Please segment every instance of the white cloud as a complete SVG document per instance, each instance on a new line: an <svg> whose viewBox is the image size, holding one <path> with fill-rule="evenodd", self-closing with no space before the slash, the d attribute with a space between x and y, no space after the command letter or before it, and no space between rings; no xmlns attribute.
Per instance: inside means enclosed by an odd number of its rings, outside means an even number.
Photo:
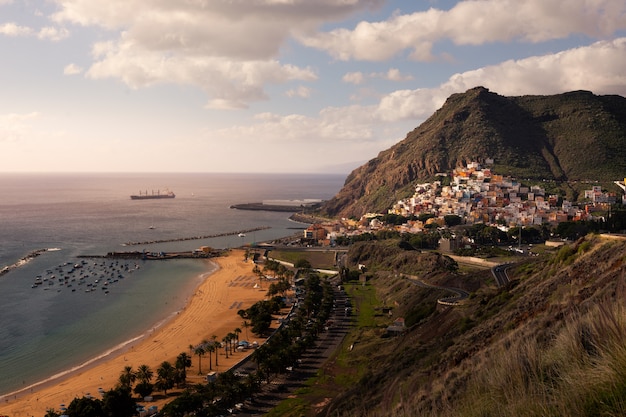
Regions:
<svg viewBox="0 0 626 417"><path fill-rule="evenodd" d="M122 41L117 43L109 42L96 44L93 50L96 61L87 72L88 77L95 79L120 77L129 87L138 88L163 83L173 83L197 86L207 93L210 99L207 107L217 109L227 109L246 108L248 102L267 99L263 86L268 83L276 84L294 80L312 81L318 77L311 70L290 65L284 65L275 60L249 61L230 60L215 56L198 56L172 53L164 54L159 51L145 49L124 35Z"/></svg>
<svg viewBox="0 0 626 417"><path fill-rule="evenodd" d="M15 142L20 140L29 134L27 133L31 131L30 121L39 117L41 115L37 112L31 112L33 113L22 114L12 113L0 115L0 142Z"/></svg>
<svg viewBox="0 0 626 417"><path fill-rule="evenodd" d="M75 75L79 74L83 72L83 68L80 67L73 63L71 63L66 66L63 71L64 75Z"/></svg>
<svg viewBox="0 0 626 417"><path fill-rule="evenodd" d="M47 40L58 41L67 38L69 35L69 31L64 28L58 28L50 26L41 28L37 33L33 28L27 26L19 25L13 22L11 22L0 25L0 34L12 37L29 36L33 35L42 40Z"/></svg>
<svg viewBox="0 0 626 417"><path fill-rule="evenodd" d="M310 88L303 86L298 86L297 88L288 90L286 93L287 96L291 98L295 97L304 98L309 98L311 94L312 90Z"/></svg>
<svg viewBox="0 0 626 417"><path fill-rule="evenodd" d="M462 92L479 85L484 86L502 95L553 94L580 89L589 90L597 94L617 94L626 95L626 38L619 38L612 41L599 41L589 46L572 49L549 55L532 57L520 60L513 60L463 73L453 75L449 80L438 87L430 89L400 90L389 94L380 101L377 113L382 120L391 121L406 119L422 119L429 116L442 105L447 97L454 93Z"/></svg>
<svg viewBox="0 0 626 417"><path fill-rule="evenodd" d="M32 29L28 27L24 26L17 25L16 23L10 22L8 23L0 24L0 34L12 37L25 36L32 34Z"/></svg>
<svg viewBox="0 0 626 417"><path fill-rule="evenodd" d="M306 45L326 51L336 58L342 60L361 60L384 61L409 49L411 58L422 61L434 60L432 49L435 42L447 39L458 45L479 45L496 42L506 42L515 40L533 43L565 38L573 34L581 34L593 37L606 37L621 29L626 29L626 3L621 0L571 0L565 5L559 2L540 0L470 0L457 3L452 9L445 11L432 8L426 11L403 15L393 15L387 21L373 22L359 22L353 30L341 28L324 33L302 37L301 41ZM450 59L444 54L441 58Z"/></svg>
<svg viewBox="0 0 626 417"><path fill-rule="evenodd" d="M413 80L415 78L411 75L407 74L402 74L398 69L394 68L387 70L387 73L381 75L381 79L382 78L392 81L396 81L400 82Z"/></svg>
<svg viewBox="0 0 626 417"><path fill-rule="evenodd" d="M365 80L365 75L361 72L351 72L346 74L341 78L344 82L348 83L357 84L355 85L362 84Z"/></svg>
<svg viewBox="0 0 626 417"><path fill-rule="evenodd" d="M47 27L43 27L39 32L37 36L39 39L57 41L67 38L69 36L69 32L66 28Z"/></svg>
<svg viewBox="0 0 626 417"><path fill-rule="evenodd" d="M118 78L131 87L138 88L161 83L177 83L198 86L209 96L208 108L245 108L249 102L267 99L264 85L282 83L295 80L310 81L317 78L312 69L283 64L277 58L282 47L295 32L311 31L330 20L338 20L356 11L381 4L382 0L325 0L313 3L306 0L279 1L275 0L254 0L174 2L163 0L148 2L137 0L110 0L102 3L90 0L56 0L61 10L52 16L53 20L60 23L68 22L89 26L94 25L121 32L119 38L101 42L93 46L94 63L86 74L92 78Z"/></svg>
<svg viewBox="0 0 626 417"><path fill-rule="evenodd" d="M391 68L386 72L374 72L367 74L360 72L354 72L346 73L342 78L343 82L350 83L357 85L365 82L367 78L378 78L396 82L409 81L414 79L413 75L407 74L402 74L399 70L395 68Z"/></svg>

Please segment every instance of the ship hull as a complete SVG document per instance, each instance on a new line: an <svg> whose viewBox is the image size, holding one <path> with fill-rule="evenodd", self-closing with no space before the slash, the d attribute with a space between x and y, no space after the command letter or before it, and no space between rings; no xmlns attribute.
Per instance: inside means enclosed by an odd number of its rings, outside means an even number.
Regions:
<svg viewBox="0 0 626 417"><path fill-rule="evenodd" d="M175 194L170 192L171 193L163 194L148 194L132 195L129 197L133 200L137 200L158 199L168 199L175 198Z"/></svg>

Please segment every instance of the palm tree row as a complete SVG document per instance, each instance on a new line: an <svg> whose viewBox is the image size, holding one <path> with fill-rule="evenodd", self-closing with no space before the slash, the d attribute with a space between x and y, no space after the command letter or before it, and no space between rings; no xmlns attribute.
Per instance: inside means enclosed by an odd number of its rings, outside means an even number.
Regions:
<svg viewBox="0 0 626 417"><path fill-rule="evenodd" d="M184 385L186 381L186 371L191 365L191 358L185 352L181 352L177 357L174 365L167 361L162 362L156 371L156 379L153 384L154 371L147 365L141 365L134 371L131 365L124 367L118 379L118 387L121 388L131 390L141 398L151 395L154 389L162 391L167 395L167 390L172 388L176 385ZM133 387L134 382L138 383Z"/></svg>
<svg viewBox="0 0 626 417"><path fill-rule="evenodd" d="M239 334L243 331L239 328L236 328L223 337L221 343L217 339L217 335L212 335L210 341L206 339L202 340L197 346L191 345L189 347L191 352L198 356L198 373L199 375L203 374L202 369L202 358L205 354L209 353L209 370L213 369L212 355L215 353L215 366L218 367L218 356L220 347L224 347L226 359L235 350L239 343ZM247 330L248 323L244 321L243 325Z"/></svg>
<svg viewBox="0 0 626 417"><path fill-rule="evenodd" d="M190 415L210 415L227 414L229 408L258 392L263 380L268 381L275 375L286 371L287 367L298 367L298 359L314 342L319 331L323 328L331 313L333 302L333 292L329 283L320 279L316 274L308 273L305 284L305 294L291 321L278 330L262 345L255 350L251 357L258 367L256 371L244 376L229 371L219 374L215 381L191 386L180 396L165 406L160 414L167 417ZM229 347L236 338L237 331L222 338L226 352L230 351ZM262 311L251 307L248 317L251 321L254 317L251 312ZM249 323L246 319L242 325L247 330Z"/></svg>

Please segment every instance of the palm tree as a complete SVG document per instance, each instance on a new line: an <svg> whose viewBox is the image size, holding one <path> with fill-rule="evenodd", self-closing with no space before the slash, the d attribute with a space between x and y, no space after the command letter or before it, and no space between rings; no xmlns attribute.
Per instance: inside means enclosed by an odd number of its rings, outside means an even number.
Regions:
<svg viewBox="0 0 626 417"><path fill-rule="evenodd" d="M212 335L211 337L215 350L215 360L216 368L218 365L218 351L219 345L218 347L219 342L217 342L217 335Z"/></svg>
<svg viewBox="0 0 626 417"><path fill-rule="evenodd" d="M246 333L246 339L249 340L248 331L249 326L250 328L250 323L246 320L245 319L242 323L242 327L245 329Z"/></svg>
<svg viewBox="0 0 626 417"><path fill-rule="evenodd" d="M179 373L180 378L179 382L186 383L186 369L191 366L192 362L190 357L184 351L177 356L175 366Z"/></svg>
<svg viewBox="0 0 626 417"><path fill-rule="evenodd" d="M148 365L145 364L138 367L137 371L135 372L136 378L140 381L134 389L134 392L143 398L151 394L153 389L151 382L153 376L153 372Z"/></svg>
<svg viewBox="0 0 626 417"><path fill-rule="evenodd" d="M157 370L157 379L155 383L156 388L163 391L166 396L167 394L167 390L173 387L175 382L176 376L176 370L174 366L167 361L163 361Z"/></svg>
<svg viewBox="0 0 626 417"><path fill-rule="evenodd" d="M228 345L230 341L229 338L229 336L228 335L223 337L222 341L224 345L226 358L228 358Z"/></svg>
<svg viewBox="0 0 626 417"><path fill-rule="evenodd" d="M119 386L123 388L128 388L129 390L132 388L132 384L134 383L136 379L136 375L133 370L132 366L125 366L119 377L118 382L119 382Z"/></svg>
<svg viewBox="0 0 626 417"><path fill-rule="evenodd" d="M235 328L233 332L234 332L236 340L237 345L239 342L239 335L242 331L239 327Z"/></svg>
<svg viewBox="0 0 626 417"><path fill-rule="evenodd" d="M209 366L211 371L212 369L212 363L211 359L213 351L214 352L216 352L216 347L214 342L208 342L205 349L209 354ZM217 365L217 352L216 354L216 367Z"/></svg>
<svg viewBox="0 0 626 417"><path fill-rule="evenodd" d="M137 379L141 382L145 382L149 383L151 380L153 376L153 372L150 368L149 366L144 364L144 365L139 366L135 374Z"/></svg>
<svg viewBox="0 0 626 417"><path fill-rule="evenodd" d="M259 287L262 288L262 280L264 276L264 275L260 268L255 263L255 265L253 269L253 273L254 273L258 276L259 282Z"/></svg>
<svg viewBox="0 0 626 417"><path fill-rule="evenodd" d="M201 363L201 357L206 353L205 348L203 344L199 344L201 345L196 346L194 352L197 356L198 354L199 362L199 369L198 374L200 375L202 374Z"/></svg>

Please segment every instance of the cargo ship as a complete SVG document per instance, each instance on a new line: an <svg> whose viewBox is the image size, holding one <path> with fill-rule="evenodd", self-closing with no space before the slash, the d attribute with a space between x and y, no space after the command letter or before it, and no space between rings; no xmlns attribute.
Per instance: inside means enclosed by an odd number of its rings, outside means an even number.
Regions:
<svg viewBox="0 0 626 417"><path fill-rule="evenodd" d="M171 198L175 198L175 194L173 192L169 191L162 192L158 189L155 193L154 189L149 195L148 191L142 192L140 191L138 195L132 195L129 197L133 200L156 199Z"/></svg>

